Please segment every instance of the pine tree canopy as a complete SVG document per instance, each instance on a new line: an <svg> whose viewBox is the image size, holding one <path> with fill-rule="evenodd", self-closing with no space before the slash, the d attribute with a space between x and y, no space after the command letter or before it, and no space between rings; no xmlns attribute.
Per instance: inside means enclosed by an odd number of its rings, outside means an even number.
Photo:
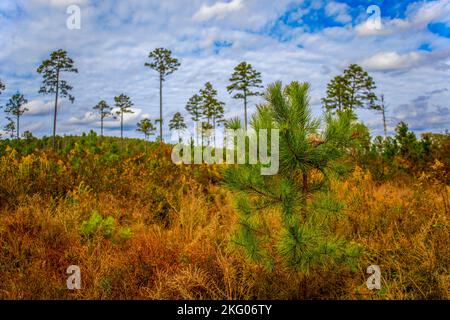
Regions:
<svg viewBox="0 0 450 320"><path fill-rule="evenodd" d="M233 98L236 99L242 99L244 102L244 119L245 129L247 129L247 98L251 96L261 95L260 91L254 89L262 88L261 74L252 68L252 66L246 62L242 62L234 68L234 72L229 80L231 84L227 87L228 93L234 93Z"/></svg>
<svg viewBox="0 0 450 320"><path fill-rule="evenodd" d="M332 79L327 86L327 97L322 99L324 106L327 110L353 110L357 108L363 108L379 110L379 106L377 104L378 98L374 92L376 86L372 77L357 64L352 64L345 70L343 75L339 75Z"/></svg>
<svg viewBox="0 0 450 320"><path fill-rule="evenodd" d="M99 112L98 113L102 119L103 119L112 115L111 109L112 111L112 109L105 100L101 100L97 105L93 107L93 110L97 112Z"/></svg>
<svg viewBox="0 0 450 320"><path fill-rule="evenodd" d="M149 58L153 60L149 63L145 63L145 66L149 67L153 69L158 72L160 76L162 81L165 81L166 76L171 74L179 68L180 64L177 59L172 57L171 50L163 48L157 48L149 53Z"/></svg>
<svg viewBox="0 0 450 320"><path fill-rule="evenodd" d="M229 93L236 92L233 96L233 98L238 99L243 99L249 96L262 95L258 90L253 90L253 88L262 88L261 74L257 71L252 68L252 65L245 62L241 62L234 68L234 72L229 80L231 84L227 88Z"/></svg>
<svg viewBox="0 0 450 320"><path fill-rule="evenodd" d="M187 127L184 121L184 117L182 116L180 112L176 112L170 122L169 125L170 130L175 130L180 131L187 128Z"/></svg>
<svg viewBox="0 0 450 320"><path fill-rule="evenodd" d="M74 97L69 92L74 88L68 84L67 81L61 79L61 73L66 72L71 72L78 73L78 70L74 66L74 62L71 58L67 56L67 52L61 49L51 53L50 59L44 60L37 70L37 72L43 75L43 84L38 93L49 94L57 93L56 92L58 86L58 97L68 97L69 101L74 102Z"/></svg>
<svg viewBox="0 0 450 320"><path fill-rule="evenodd" d="M5 113L9 114L13 116L18 117L22 116L27 110L28 112L28 108L24 107L28 102L26 98L20 93L18 92L12 96L9 100L5 107Z"/></svg>
<svg viewBox="0 0 450 320"><path fill-rule="evenodd" d="M214 126L217 121L223 119L224 107L224 103L217 99L217 90L215 90L210 82L207 82L204 87L204 88L200 90L201 103L200 103L203 114L206 119L208 123L212 124L214 128Z"/></svg>
<svg viewBox="0 0 450 320"><path fill-rule="evenodd" d="M148 118L144 118L138 123L137 124L137 131L140 132L144 134L146 139L151 135L153 135L156 130L156 129L152 122Z"/></svg>
<svg viewBox="0 0 450 320"><path fill-rule="evenodd" d="M117 107L118 109L116 112L117 115L120 115L124 113L134 113L130 108L134 105L131 100L127 95L121 94L121 95L114 97L115 105L116 109Z"/></svg>

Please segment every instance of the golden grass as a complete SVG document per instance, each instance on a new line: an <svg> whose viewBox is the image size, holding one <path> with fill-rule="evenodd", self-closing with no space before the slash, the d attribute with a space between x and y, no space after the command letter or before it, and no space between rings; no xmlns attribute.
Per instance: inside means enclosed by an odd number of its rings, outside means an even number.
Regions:
<svg viewBox="0 0 450 320"><path fill-rule="evenodd" d="M450 299L450 293L450 264L448 207L450 188L429 178L376 184L367 173L357 167L350 178L331 181L331 191L344 205L342 216L334 222L333 228L337 234L363 246L364 252L356 272L345 268L317 271L302 275L280 266L271 272L256 264L246 260L230 241L237 222L237 215L233 206L233 195L218 184L219 175L216 168L204 168L194 173L194 168L183 168L172 165L166 156L158 159L156 169L132 158L119 168L103 168L101 174L109 178L114 170L116 191L94 190L92 181L84 181L57 195L39 186L47 181L63 189L68 187L74 174L68 163L61 159L61 170L48 171L46 160L31 158L3 158L0 167L3 188L12 188L8 195L3 193L0 214L0 298L5 299L306 299ZM130 227L132 232L130 239L117 236L106 238L98 231L88 240L80 234L82 222L88 220L93 211L113 217L117 228ZM378 263L382 272L382 290L369 291L366 287L366 267ZM81 267L82 289L73 291L66 289L66 268L70 265L77 265ZM277 223L277 213L273 212L266 216L268 227ZM29 185L16 185L32 178L36 179ZM51 179L46 174L50 173L56 177ZM56 179L60 175L68 179Z"/></svg>

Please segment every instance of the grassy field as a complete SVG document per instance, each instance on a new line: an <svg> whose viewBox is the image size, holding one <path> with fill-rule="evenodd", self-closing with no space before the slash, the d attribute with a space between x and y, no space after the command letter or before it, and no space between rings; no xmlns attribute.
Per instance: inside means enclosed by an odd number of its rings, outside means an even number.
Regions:
<svg viewBox="0 0 450 320"><path fill-rule="evenodd" d="M331 179L326 190L340 206L339 212L326 214L327 225L338 237L358 246L361 253L354 267L335 265L310 270L306 273L293 270L276 259L273 270L248 260L232 239L239 222L235 207L235 194L222 184L224 165L175 165L170 160L171 145L150 143L145 153L143 140L104 138L90 136L61 138L59 153L46 148L44 139L33 141L33 149L25 148L26 142L2 142L0 150L0 299L331 299L450 299L449 200L450 188L442 178L444 164L436 160L423 174L401 176L376 182L369 170L353 163L349 171ZM69 265L77 265L81 268L82 289L73 291L66 288L66 270ZM368 290L366 268L373 264L380 265L382 281L380 290ZM269 209L260 218L275 239L280 218L278 210ZM309 211L328 210L323 191L308 198Z"/></svg>

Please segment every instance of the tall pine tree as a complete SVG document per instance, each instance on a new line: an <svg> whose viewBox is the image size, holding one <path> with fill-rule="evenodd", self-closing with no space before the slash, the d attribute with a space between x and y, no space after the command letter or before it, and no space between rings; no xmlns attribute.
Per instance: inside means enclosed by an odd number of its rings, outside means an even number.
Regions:
<svg viewBox="0 0 450 320"><path fill-rule="evenodd" d="M13 117L16 119L15 128L17 139L20 139L20 117L29 109L24 106L29 102L25 98L21 93L18 92L12 96L7 103L4 111L7 114L11 117Z"/></svg>
<svg viewBox="0 0 450 320"><path fill-rule="evenodd" d="M245 129L247 129L247 99L252 96L261 95L261 93L254 89L262 88L261 74L252 68L252 65L245 62L241 62L234 68L234 72L229 80L232 83L227 87L228 93L236 92L232 98L238 99L242 99L244 102L244 115Z"/></svg>
<svg viewBox="0 0 450 320"><path fill-rule="evenodd" d="M171 74L179 68L180 64L177 59L172 57L172 54L170 50L163 48L155 48L149 55L150 60L151 58L151 63L145 63L145 67L146 66L158 72L159 76L159 80L160 110L160 116L159 120L160 130L160 141L163 141L163 121L162 108L163 103L162 98L162 91L163 83L166 79L167 76Z"/></svg>
<svg viewBox="0 0 450 320"><path fill-rule="evenodd" d="M115 106L118 110L116 111L116 115L121 117L120 118L120 122L121 138L123 138L123 118L124 114L129 113L135 113L130 108L134 105L131 100L127 95L121 94L121 95L114 97L115 105Z"/></svg>
<svg viewBox="0 0 450 320"><path fill-rule="evenodd" d="M187 112L191 115L191 120L194 121L196 128L197 133L196 136L196 144L199 145L198 136L198 132L200 132L201 128L200 120L202 119L203 115L202 107L201 105L202 99L198 94L194 94L188 101L185 108Z"/></svg>
<svg viewBox="0 0 450 320"><path fill-rule="evenodd" d="M112 109L107 103L105 100L101 100L97 105L93 107L94 112L98 113L100 117L101 135L101 137L103 137L103 133L104 119L113 115L112 113Z"/></svg>
<svg viewBox="0 0 450 320"><path fill-rule="evenodd" d="M74 97L69 93L73 88L66 81L61 79L62 73L68 72L69 73L77 73L78 71L74 66L74 62L71 58L67 56L67 52L61 49L51 53L50 58L46 60L44 60L37 70L38 73L42 74L43 78L43 84L38 93L47 94L55 94L53 130L53 148L56 148L56 131L57 115L58 97L67 97L72 104L74 101Z"/></svg>
<svg viewBox="0 0 450 320"><path fill-rule="evenodd" d="M187 127L184 121L184 117L182 116L180 112L176 112L171 120L169 124L169 129L171 130L175 130L178 134L178 139L180 143L181 141L181 132L183 132L183 130L187 129Z"/></svg>
<svg viewBox="0 0 450 320"><path fill-rule="evenodd" d="M150 119L146 118L144 118L138 123L137 124L137 131L143 133L145 138L145 141L147 142L148 140L150 135L153 135L156 130L156 129ZM145 152L147 152L147 143L146 142L145 144Z"/></svg>
<svg viewBox="0 0 450 320"><path fill-rule="evenodd" d="M204 116L206 119L208 124L213 131L214 144L215 143L216 137L215 131L218 125L223 118L224 110L224 103L217 99L217 90L215 90L210 82L207 82L204 87L204 88L200 90L201 101L201 105L203 112ZM208 144L210 142L208 138Z"/></svg>

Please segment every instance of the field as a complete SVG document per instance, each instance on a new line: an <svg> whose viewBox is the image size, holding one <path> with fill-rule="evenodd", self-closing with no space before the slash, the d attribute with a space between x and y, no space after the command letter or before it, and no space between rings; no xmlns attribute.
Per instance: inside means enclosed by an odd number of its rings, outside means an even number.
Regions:
<svg viewBox="0 0 450 320"><path fill-rule="evenodd" d="M236 194L222 182L227 165L174 165L170 157L172 146L135 139L101 138L93 133L80 137L59 137L57 153L48 147L50 139L2 140L0 150L0 299L450 299L449 197L447 149L440 149L445 158L436 155L420 169L412 168L403 157L382 165L383 177L379 177L380 165L376 159L360 161L347 156L347 169L328 180L325 189L310 195L307 200L308 212L325 211L325 215L316 216L327 220L326 228L356 247L359 253L356 262L350 266L337 263L312 266L305 273L291 268L275 255L272 268L248 259L233 239L240 222L236 207ZM280 213L275 209L267 209L259 218L275 241L279 237ZM79 265L81 272L81 290L68 290L66 286L66 268L71 265ZM369 290L366 285L368 265L379 264L381 271L381 290ZM320 174L312 173L311 179L321 179ZM337 202L340 210L333 210Z"/></svg>

